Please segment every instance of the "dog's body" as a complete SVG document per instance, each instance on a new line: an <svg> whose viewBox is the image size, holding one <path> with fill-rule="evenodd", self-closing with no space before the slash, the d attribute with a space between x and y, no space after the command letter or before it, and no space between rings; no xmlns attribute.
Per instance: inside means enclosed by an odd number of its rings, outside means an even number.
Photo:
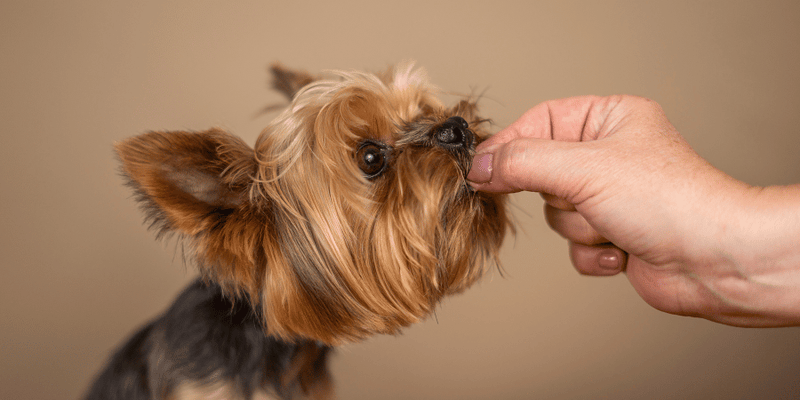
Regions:
<svg viewBox="0 0 800 400"><path fill-rule="evenodd" d="M175 234L188 244L203 278L189 287L164 315L140 330L119 350L91 388L87 399L135 399L330 398L332 392L326 360L332 346L381 333L393 333L428 316L442 296L460 292L475 282L495 259L508 224L502 195L474 192L465 181L476 145L484 137L474 101L463 100L450 109L443 106L422 72L406 66L375 75L357 72L340 72L337 79L318 79L309 74L274 67L275 86L293 102L260 136L254 149L218 128L203 132L151 132L124 141L117 146L122 169L159 236Z"/></svg>
<svg viewBox="0 0 800 400"><path fill-rule="evenodd" d="M137 332L113 357L88 394L86 399L129 399L133 400L156 399L239 399L292 398L295 394L307 393L313 398L326 398L330 393L330 381L326 365L330 347L308 339L290 343L264 334L264 329L250 304L245 301L233 301L216 285L198 280L188 287L164 314Z"/></svg>

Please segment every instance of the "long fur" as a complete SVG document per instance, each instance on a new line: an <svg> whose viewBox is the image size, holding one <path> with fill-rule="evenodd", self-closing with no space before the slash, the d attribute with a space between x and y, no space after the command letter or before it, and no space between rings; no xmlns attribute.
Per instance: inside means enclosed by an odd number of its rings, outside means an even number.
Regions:
<svg viewBox="0 0 800 400"><path fill-rule="evenodd" d="M463 291L478 280L495 259L508 225L503 196L472 191L465 179L477 143L487 136L475 102L468 99L446 108L423 71L405 63L384 73L334 72L331 78L316 80L310 74L273 66L276 88L292 99L291 104L263 131L252 148L234 136L217 128L201 132L151 132L123 141L116 146L123 172L158 236L177 235L188 246L204 280L219 298L226 298L234 308L245 303L266 338L284 347L325 348L379 334L391 334L428 316L442 297ZM356 152L365 143L373 143L385 150L386 166L376 177L360 171ZM165 344L148 334L157 324L134 338L129 346L135 353L151 342L150 349L183 345L178 342ZM450 133L456 128L464 141L442 142L438 133Z"/></svg>

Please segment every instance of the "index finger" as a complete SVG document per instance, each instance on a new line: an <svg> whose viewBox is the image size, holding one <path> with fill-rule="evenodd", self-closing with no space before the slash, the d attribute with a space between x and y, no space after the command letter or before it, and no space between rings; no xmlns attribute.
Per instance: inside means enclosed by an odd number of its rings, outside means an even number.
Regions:
<svg viewBox="0 0 800 400"><path fill-rule="evenodd" d="M484 149L511 141L518 138L532 138L574 142L593 139L597 138L597 133L602 125L602 118L598 118L603 111L607 112L609 103L615 103L619 101L613 97L585 96L579 96L543 102L530 109L517 120L506 128L500 131L479 145L477 149L479 153Z"/></svg>

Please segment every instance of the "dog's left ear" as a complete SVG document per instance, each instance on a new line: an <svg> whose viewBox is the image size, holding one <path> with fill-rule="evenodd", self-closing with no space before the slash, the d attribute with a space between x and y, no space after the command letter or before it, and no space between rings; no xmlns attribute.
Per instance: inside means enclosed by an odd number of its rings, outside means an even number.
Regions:
<svg viewBox="0 0 800 400"><path fill-rule="evenodd" d="M189 239L202 268L208 268L222 282L242 281L236 274L254 270L252 265L264 227L264 217L249 195L257 165L254 150L238 138L218 129L202 132L151 132L125 140L115 146L122 165L122 173L134 189L152 227L157 229L159 235L176 233Z"/></svg>
<svg viewBox="0 0 800 400"><path fill-rule="evenodd" d="M295 70L289 69L278 63L274 63L270 68L273 77L272 82L273 88L282 93L291 101L297 92L302 88L315 80L315 77L303 70Z"/></svg>

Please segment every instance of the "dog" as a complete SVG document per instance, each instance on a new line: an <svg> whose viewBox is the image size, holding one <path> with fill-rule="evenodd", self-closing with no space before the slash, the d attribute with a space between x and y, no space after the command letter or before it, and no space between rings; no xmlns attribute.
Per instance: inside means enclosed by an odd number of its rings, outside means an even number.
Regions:
<svg viewBox="0 0 800 400"><path fill-rule="evenodd" d="M273 65L273 86L291 102L260 135L253 147L219 128L200 132L152 131L115 144L123 175L158 237L177 236L201 274L164 313L138 331L115 354L87 392L86 399L327 399L335 396L326 362L334 347L379 334L394 334L431 314L440 298L464 291L497 262L498 250L510 225L503 195L473 191L466 179L476 145L486 137L488 120L477 116L477 98L468 97L447 108L422 69L407 62L378 73L335 71L321 77Z"/></svg>

